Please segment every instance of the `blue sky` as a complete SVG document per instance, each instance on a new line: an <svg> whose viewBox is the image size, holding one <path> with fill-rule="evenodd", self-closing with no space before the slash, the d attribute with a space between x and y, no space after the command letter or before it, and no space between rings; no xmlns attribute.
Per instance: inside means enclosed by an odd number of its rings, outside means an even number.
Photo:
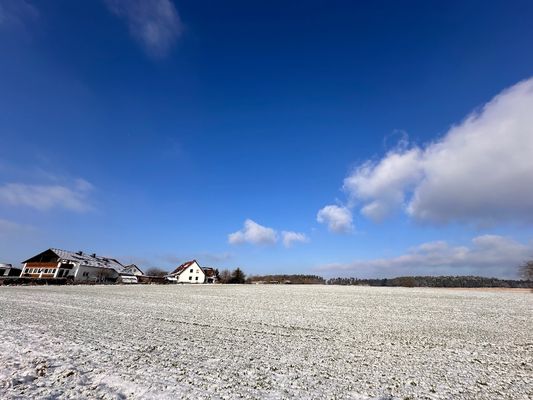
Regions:
<svg viewBox="0 0 533 400"><path fill-rule="evenodd" d="M142 265L169 268L194 257L204 266L241 267L248 273L315 273L327 276L395 276L405 274L471 274L516 277L516 265L533 255L533 160L533 39L533 3L526 1L397 2L307 1L282 2L133 0L72 1L0 0L0 261L16 263L48 247L95 252Z"/></svg>

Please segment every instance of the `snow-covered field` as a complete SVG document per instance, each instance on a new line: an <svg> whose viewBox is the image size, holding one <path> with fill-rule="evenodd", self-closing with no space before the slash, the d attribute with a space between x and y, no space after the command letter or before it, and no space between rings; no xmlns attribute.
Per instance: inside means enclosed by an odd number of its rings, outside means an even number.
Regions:
<svg viewBox="0 0 533 400"><path fill-rule="evenodd" d="M175 398L207 399L221 398L434 399L533 399L533 294L525 292L493 292L435 289L378 288L318 286L197 285L156 286L0 287L0 330L2 343L0 347L0 399L51 398L115 398L120 399Z"/></svg>

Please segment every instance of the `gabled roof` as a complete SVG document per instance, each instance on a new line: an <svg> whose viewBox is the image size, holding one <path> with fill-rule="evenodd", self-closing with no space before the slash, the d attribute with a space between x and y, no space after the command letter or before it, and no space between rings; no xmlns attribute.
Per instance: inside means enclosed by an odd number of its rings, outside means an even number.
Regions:
<svg viewBox="0 0 533 400"><path fill-rule="evenodd" d="M31 262L39 260L39 257L43 255L49 255L53 254L57 256L58 260L65 260L78 263L83 266L87 266L101 268L112 269L119 273L123 271L124 267L118 260L111 258L99 256L95 254L89 254L81 252L74 252L53 248L51 248L23 262L24 263Z"/></svg>
<svg viewBox="0 0 533 400"><path fill-rule="evenodd" d="M145 275L143 271L137 266L135 264L131 264L124 267L123 273L131 274L136 275L136 272L140 273L141 275Z"/></svg>
<svg viewBox="0 0 533 400"><path fill-rule="evenodd" d="M193 264L195 263L200 267L201 271L202 269L199 265L196 260L192 260L184 263L179 266L173 271L168 275L173 276L177 276L179 275Z"/></svg>

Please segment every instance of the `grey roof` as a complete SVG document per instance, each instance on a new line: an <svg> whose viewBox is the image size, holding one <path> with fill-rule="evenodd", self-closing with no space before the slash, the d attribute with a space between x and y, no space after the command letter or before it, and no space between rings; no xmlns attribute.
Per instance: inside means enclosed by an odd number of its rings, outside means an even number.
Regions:
<svg viewBox="0 0 533 400"><path fill-rule="evenodd" d="M84 266L88 266L100 268L109 268L114 270L119 273L123 271L125 267L116 259L110 258L79 252L75 252L67 251L59 249L52 248L50 250L57 254L60 259L72 261L79 263Z"/></svg>

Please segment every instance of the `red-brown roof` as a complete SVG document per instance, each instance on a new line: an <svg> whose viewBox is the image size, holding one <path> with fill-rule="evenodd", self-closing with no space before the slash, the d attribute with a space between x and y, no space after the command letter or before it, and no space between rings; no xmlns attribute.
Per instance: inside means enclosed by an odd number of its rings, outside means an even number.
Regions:
<svg viewBox="0 0 533 400"><path fill-rule="evenodd" d="M174 271L169 274L171 275L178 275L186 269L191 265L197 261L195 260L191 260L193 261L188 261L184 263L177 267Z"/></svg>

